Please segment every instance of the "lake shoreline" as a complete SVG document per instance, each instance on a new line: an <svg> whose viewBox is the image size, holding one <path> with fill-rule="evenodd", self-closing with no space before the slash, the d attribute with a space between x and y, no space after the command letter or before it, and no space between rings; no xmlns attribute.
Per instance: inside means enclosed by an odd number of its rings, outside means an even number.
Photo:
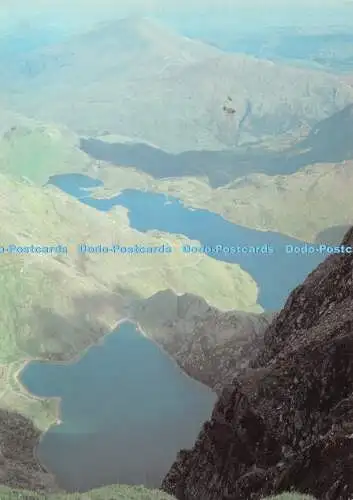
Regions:
<svg viewBox="0 0 353 500"><path fill-rule="evenodd" d="M44 363L49 363L65 365L75 364L80 359L84 356L89 349L96 345L103 344L106 336L114 332L113 330L105 334L94 343L89 345L80 353L79 353L72 358L66 361L45 360L38 358L26 358L21 365L16 371L13 378L20 390L20 393L29 399L41 401L55 401L56 405L56 417L54 421L48 424L45 429L39 429L40 435L36 445L33 450L33 455L38 464L48 473L52 475L56 479L55 475L38 456L38 447L47 433L54 426L61 425L62 421L61 408L62 397L50 397L50 398L38 396L33 393L21 382L20 378L21 374L28 364L33 362ZM116 323L115 329L127 322L132 322L127 318L123 318Z"/></svg>
<svg viewBox="0 0 353 500"><path fill-rule="evenodd" d="M168 353L156 340L150 337L142 327L140 323L129 317L124 317L117 322L112 330L108 332L101 337L94 343L89 345L81 352L70 359L65 361L46 360L35 358L26 359L13 376L22 393L32 399L43 401L44 400L55 400L57 412L55 420L49 424L44 430L40 429L41 434L33 451L33 455L35 459L45 471L52 475L56 481L56 474L48 467L44 461L39 458L38 449L42 441L48 432L54 427L62 426L63 420L61 412L62 397L50 397L50 398L38 396L30 392L28 388L21 382L21 374L28 364L32 362L37 362L46 364L50 363L58 365L72 365L79 361L92 347L104 344L106 338L117 331L123 324L131 324L139 335L155 345L160 352L170 360L181 375L201 387L209 389L206 385L193 378L185 372L173 356ZM108 484L101 486L110 486ZM61 490L62 488L58 485Z"/></svg>

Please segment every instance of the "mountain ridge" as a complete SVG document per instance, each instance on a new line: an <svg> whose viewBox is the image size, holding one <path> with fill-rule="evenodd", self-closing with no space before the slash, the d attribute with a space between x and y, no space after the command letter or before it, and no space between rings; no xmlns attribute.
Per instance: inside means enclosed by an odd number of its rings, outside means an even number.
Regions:
<svg viewBox="0 0 353 500"><path fill-rule="evenodd" d="M223 311L209 305L204 299L193 294L187 293L178 295L170 290L163 290L145 300L135 300L130 304L128 313L134 321L138 322L144 332L167 352L189 376L208 386L219 394L223 388L232 382L237 372L244 370L260 351L263 345L263 334L274 314L244 312L235 310Z"/></svg>
<svg viewBox="0 0 353 500"><path fill-rule="evenodd" d="M291 293L283 309L274 319L264 334L264 348L247 371L223 391L215 406L210 420L205 423L193 449L181 451L162 485L162 489L172 493L180 500L258 500L264 496L292 489L326 500L351 500L353 493L353 305L351 290L353 279L353 254L331 255L311 273L304 282ZM353 245L353 226L342 240L342 245Z"/></svg>
<svg viewBox="0 0 353 500"><path fill-rule="evenodd" d="M353 89L334 75L272 62L241 54L230 54L203 43L176 34L165 28L152 29L149 20L123 20L108 29L107 25L99 30L81 35L54 47L32 52L31 56L24 58L15 72L18 80L15 91L3 93L11 106L27 115L36 115L42 119L65 124L84 135L98 135L101 131L141 138L174 153L195 149L213 150L234 148L243 144L297 132L305 125L313 126L318 120L323 119L353 102ZM236 112L230 116L222 109L228 97L232 98L232 107Z"/></svg>

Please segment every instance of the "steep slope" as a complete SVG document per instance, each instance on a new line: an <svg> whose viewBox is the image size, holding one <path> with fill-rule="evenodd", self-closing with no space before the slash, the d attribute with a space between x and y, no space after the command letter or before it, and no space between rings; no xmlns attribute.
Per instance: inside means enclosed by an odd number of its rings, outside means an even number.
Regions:
<svg viewBox="0 0 353 500"><path fill-rule="evenodd" d="M163 483L163 489L173 493L180 500L256 500L265 495L292 489L326 500L350 500L353 494L353 307L352 294L353 254L329 256L304 282L291 293L285 306L265 332L263 350L232 386L224 390L215 407L210 421L206 422L193 449L188 451L182 451ZM353 228L347 232L342 244L353 245Z"/></svg>
<svg viewBox="0 0 353 500"><path fill-rule="evenodd" d="M210 387L218 393L234 379L236 372L248 366L250 360L254 360L257 354L263 345L263 334L270 321L272 314L256 314L237 311L221 311L209 305L203 298L190 294L178 295L169 290L159 292L146 300L133 301L129 309L131 318L138 322L149 337L156 341L160 345L174 358L182 369L192 377Z"/></svg>
<svg viewBox="0 0 353 500"><path fill-rule="evenodd" d="M39 432L28 419L16 413L0 410L0 500L172 500L172 497L162 491L122 485L113 485L80 494L67 494L58 490L53 477L41 467L34 457L33 450L39 439ZM275 500L311 500L308 498L287 496Z"/></svg>
<svg viewBox="0 0 353 500"><path fill-rule="evenodd" d="M16 374L26 361L34 358L60 360L69 360L114 328L119 320L126 316L125 308L132 299L145 299L161 290L173 289L178 293L187 292L202 295L212 304L224 309L259 310L256 304L258 291L255 281L238 266L231 266L206 256L188 256L177 251L173 254L143 255L80 253L77 245L84 243L91 245L111 245L117 242L124 245L160 246L164 244L176 247L183 243L183 238L157 233L140 233L130 228L126 211L121 208L108 216L80 203L51 187L43 188L21 182L15 178L0 175L0 212L2 216L0 255L1 259L0 290L1 309L0 314L0 364L3 375L0 379L1 407L21 412L33 419L39 429L45 429L56 417L56 403L29 398L16 381ZM43 252L29 251L31 246L43 248Z"/></svg>
<svg viewBox="0 0 353 500"><path fill-rule="evenodd" d="M70 495L60 491L51 474L45 471L35 458L33 452L40 436L39 432L28 419L16 413L0 410L0 500L106 500L172 500L172 497L161 491L149 490L142 487L134 487L122 485L115 485L81 494L74 494Z"/></svg>
<svg viewBox="0 0 353 500"><path fill-rule="evenodd" d="M172 152L221 149L238 145L244 142L275 137L289 132L294 133L326 117L353 102L353 89L332 75L288 66L237 54L227 54L211 46L174 34L147 19L128 19L104 25L99 29L87 34L75 37L63 44L34 53L21 63L21 69L14 73L13 81L17 82L12 89L4 91L10 105L26 114L61 123L88 134L99 135L104 131L130 136L136 140L143 139ZM224 112L223 106L229 96L235 113Z"/></svg>
<svg viewBox="0 0 353 500"><path fill-rule="evenodd" d="M16 413L2 410L0 410L0 484L5 485L11 488L27 488L36 491L40 491L48 493L60 491L55 484L54 478L42 468L35 458L33 452L40 436L39 432L28 419ZM0 498L5 498L2 494L0 485Z"/></svg>

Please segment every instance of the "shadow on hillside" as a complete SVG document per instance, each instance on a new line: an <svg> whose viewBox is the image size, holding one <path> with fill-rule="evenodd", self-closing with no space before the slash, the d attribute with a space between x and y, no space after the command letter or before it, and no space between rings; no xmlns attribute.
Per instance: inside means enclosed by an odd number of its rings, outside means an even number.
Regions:
<svg viewBox="0 0 353 500"><path fill-rule="evenodd" d="M212 188L225 185L242 176L257 173L264 173L270 175L286 175L291 174L306 166L317 163L324 163L339 162L353 158L353 149L351 135L353 119L352 106L347 106L345 109L318 123L308 137L289 149L279 153L267 150L245 148L234 151L230 150L218 151L188 151L177 154L172 154L142 143L108 143L95 138L81 139L80 148L94 159L104 161L114 165L133 167L157 179L162 178L192 176L207 176Z"/></svg>
<svg viewBox="0 0 353 500"><path fill-rule="evenodd" d="M28 326L36 332L36 338L19 337L16 344L27 353L36 358L55 361L63 361L76 356L78 351L81 351L104 336L108 332L103 322L98 319L101 314L108 310L116 312L117 321L124 315L126 306L129 301L137 298L134 293L117 286L113 293L109 292L96 294L88 293L73 299L73 312L69 315L62 315L48 308L37 306L33 307L27 320ZM38 344L42 346L42 354L38 355Z"/></svg>
<svg viewBox="0 0 353 500"><path fill-rule="evenodd" d="M352 225L340 225L338 226L333 226L325 229L317 234L315 238L315 243L319 244L334 245L340 245L345 235L348 231Z"/></svg>

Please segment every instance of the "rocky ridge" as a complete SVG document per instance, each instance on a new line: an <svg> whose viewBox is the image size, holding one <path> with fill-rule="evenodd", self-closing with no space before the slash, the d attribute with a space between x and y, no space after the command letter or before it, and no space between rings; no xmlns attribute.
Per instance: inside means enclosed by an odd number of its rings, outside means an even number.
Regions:
<svg viewBox="0 0 353 500"><path fill-rule="evenodd" d="M188 375L206 385L219 394L225 386L231 383L237 373L245 369L260 351L263 346L263 334L274 314L267 313L253 313L233 310L223 311L208 304L206 300L191 293L177 294L170 290L163 290L146 299L133 301L128 312L132 320L137 321L145 333L168 353Z"/></svg>
<svg viewBox="0 0 353 500"><path fill-rule="evenodd" d="M40 432L29 419L19 414L1 409L0 412L0 484L5 485L11 488L26 488L37 491L49 493L59 491L55 483L53 476L46 471L38 462L35 456L34 451L40 436Z"/></svg>
<svg viewBox="0 0 353 500"><path fill-rule="evenodd" d="M244 372L229 387L224 389L215 407L210 420L206 422L192 450L182 450L161 486L181 500L259 500L265 496L291 490L313 495L320 500L352 500L353 494L353 254L337 254L329 257L308 276L304 283L291 293L284 307L265 332L263 349ZM353 227L345 235L342 245L353 245Z"/></svg>

